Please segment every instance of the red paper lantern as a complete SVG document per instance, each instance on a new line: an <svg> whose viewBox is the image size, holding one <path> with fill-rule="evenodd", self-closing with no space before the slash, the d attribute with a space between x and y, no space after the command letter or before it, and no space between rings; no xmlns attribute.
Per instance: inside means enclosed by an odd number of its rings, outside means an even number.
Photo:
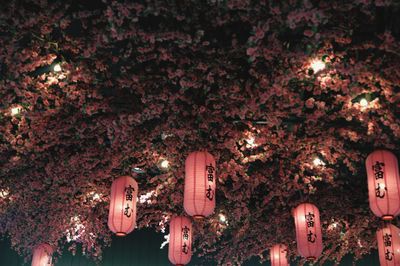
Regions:
<svg viewBox="0 0 400 266"><path fill-rule="evenodd" d="M206 151L198 151L190 154L187 158L185 164L185 175L184 198L184 208L187 214L196 218L202 218L211 215L214 210L216 202L215 198L216 196L216 165L214 157Z"/></svg>
<svg viewBox="0 0 400 266"><path fill-rule="evenodd" d="M390 224L377 231L376 236L377 234L377 241L379 254L380 266L400 266L400 229L393 225Z"/></svg>
<svg viewBox="0 0 400 266"><path fill-rule="evenodd" d="M270 250L270 254L271 264L273 266L287 266L289 265L287 255L287 246L282 244L276 244L278 245L274 245Z"/></svg>
<svg viewBox="0 0 400 266"><path fill-rule="evenodd" d="M317 259L321 254L323 249L322 238L322 234L320 220L320 214L318 209L315 205L308 203L304 203L295 208L293 214L295 222L296 232L297 248L300 255L312 261Z"/></svg>
<svg viewBox="0 0 400 266"><path fill-rule="evenodd" d="M384 150L376 150L369 155L366 160L366 167L368 179L368 187L370 208L375 215L382 218L384 220L391 220L400 213L400 184L398 164L396 156L391 152Z"/></svg>
<svg viewBox="0 0 400 266"><path fill-rule="evenodd" d="M191 255L192 251L191 252L192 238L192 225L190 219L187 217L179 216L171 219L170 224L170 232L168 252L168 256L171 263L175 265L185 265L189 263L191 259Z"/></svg>
<svg viewBox="0 0 400 266"><path fill-rule="evenodd" d="M43 243L35 247L33 252L32 263L31 265L34 266L52 266L52 259L53 249L50 245L46 244Z"/></svg>
<svg viewBox="0 0 400 266"><path fill-rule="evenodd" d="M121 176L113 182L111 190L110 201L110 205L108 223L109 229L113 232L118 236L124 236L129 233L135 228L136 222L136 206L138 190L138 186L136 181L132 177L128 176Z"/></svg>

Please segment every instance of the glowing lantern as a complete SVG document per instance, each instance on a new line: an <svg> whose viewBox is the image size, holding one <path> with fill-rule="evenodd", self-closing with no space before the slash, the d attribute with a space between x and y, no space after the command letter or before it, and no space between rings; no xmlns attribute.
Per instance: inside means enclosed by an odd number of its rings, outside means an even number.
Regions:
<svg viewBox="0 0 400 266"><path fill-rule="evenodd" d="M191 259L191 255L192 251L191 252L192 238L192 225L190 219L182 216L178 216L171 219L170 224L170 232L168 252L168 256L171 263L175 265L184 265L189 263Z"/></svg>
<svg viewBox="0 0 400 266"><path fill-rule="evenodd" d="M377 234L377 241L379 254L380 266L396 266L400 265L400 229L393 225L390 224L377 231L376 236Z"/></svg>
<svg viewBox="0 0 400 266"><path fill-rule="evenodd" d="M206 151L198 151L190 154L187 158L185 164L185 175L184 198L184 208L187 214L196 218L202 218L211 215L214 210L216 202L215 200L216 194L216 165L214 157Z"/></svg>
<svg viewBox="0 0 400 266"><path fill-rule="evenodd" d="M384 220L391 220L400 213L400 184L398 164L396 156L391 152L384 150L376 150L369 155L366 160L366 168L368 179L368 186L370 207L373 213Z"/></svg>
<svg viewBox="0 0 400 266"><path fill-rule="evenodd" d="M136 181L132 177L128 176L121 176L113 182L111 190L110 201L110 205L108 223L109 228L113 232L118 236L124 236L129 233L135 228L136 222L136 206L138 190L138 186Z"/></svg>
<svg viewBox="0 0 400 266"><path fill-rule="evenodd" d="M321 254L323 249L322 238L322 234L320 220L320 214L318 209L315 205L308 203L304 203L295 208L293 214L295 222L296 232L297 248L300 255L306 258L311 261L316 260Z"/></svg>
<svg viewBox="0 0 400 266"><path fill-rule="evenodd" d="M52 257L53 249L50 245L46 244L40 244L34 248L31 266L52 266Z"/></svg>
<svg viewBox="0 0 400 266"><path fill-rule="evenodd" d="M287 266L289 265L287 257L287 248L285 245L281 244L276 244L278 245L274 245L270 250L270 254L271 264L273 266Z"/></svg>

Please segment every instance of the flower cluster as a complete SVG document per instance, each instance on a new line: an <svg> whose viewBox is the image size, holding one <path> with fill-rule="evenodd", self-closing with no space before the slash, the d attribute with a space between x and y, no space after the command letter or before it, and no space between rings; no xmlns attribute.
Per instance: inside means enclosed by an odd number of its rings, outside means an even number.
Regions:
<svg viewBox="0 0 400 266"><path fill-rule="evenodd" d="M375 248L375 231L379 221L369 212L364 158L375 148L399 149L400 145L400 52L398 23L386 19L400 17L400 6L394 1L295 1L210 0L206 1L83 1L73 2L37 0L23 1L11 0L1 6L0 17L0 191L8 191L0 196L0 233L9 236L13 247L26 257L38 242L47 242L60 248L69 241L82 244L85 253L101 260L101 250L112 241L106 225L111 181L120 175L133 175L139 184L142 203L138 205L138 226L163 230L166 217L182 213L184 165L186 154L199 149L208 149L217 158L217 211L211 219L195 225L195 246L198 255L217 260L220 264L239 263L255 255L267 260L268 249L276 243L288 244L292 258L296 256L294 223L290 211L302 201L314 202L320 210L326 249L319 261L338 260L352 252L357 259ZM168 159L168 166L160 169L160 161ZM229 223L219 222L221 212ZM337 226L332 226L332 221L339 221Z"/></svg>

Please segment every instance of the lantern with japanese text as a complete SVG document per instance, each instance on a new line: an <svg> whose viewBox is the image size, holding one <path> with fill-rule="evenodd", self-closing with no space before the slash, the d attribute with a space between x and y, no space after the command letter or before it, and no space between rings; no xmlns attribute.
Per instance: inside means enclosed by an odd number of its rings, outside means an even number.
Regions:
<svg viewBox="0 0 400 266"><path fill-rule="evenodd" d="M391 152L384 150L376 150L369 155L366 160L366 168L368 179L369 202L370 208L375 215L382 218L384 220L391 220L400 213L400 183L397 157Z"/></svg>
<svg viewBox="0 0 400 266"><path fill-rule="evenodd" d="M211 215L214 210L216 202L216 165L214 157L206 151L198 151L190 154L187 158L185 164L185 174L184 197L184 208L187 214L196 218L202 218Z"/></svg>
<svg viewBox="0 0 400 266"><path fill-rule="evenodd" d="M191 259L191 255L192 253L191 249L192 241L192 225L190 219L187 217L180 216L176 217L173 217L170 222L170 231L168 253L168 257L171 263L175 265L185 265L189 263Z"/></svg>
<svg viewBox="0 0 400 266"><path fill-rule="evenodd" d="M30 265L35 266L52 266L52 260L53 248L49 245L44 243L35 247L33 251L32 264Z"/></svg>
<svg viewBox="0 0 400 266"><path fill-rule="evenodd" d="M316 260L321 254L323 249L322 236L321 226L320 219L320 214L318 209L315 205L308 203L303 203L298 206L294 209L293 214L295 222L296 233L297 247L299 254L304 257L311 261Z"/></svg>
<svg viewBox="0 0 400 266"><path fill-rule="evenodd" d="M136 181L132 177L128 176L121 176L115 180L112 184L110 199L110 205L108 221L108 225L111 231L115 233L118 236L124 236L129 233L135 228L136 222L136 206L138 190L138 186Z"/></svg>
<svg viewBox="0 0 400 266"><path fill-rule="evenodd" d="M393 225L389 224L383 228L377 231L376 235L377 237L378 250L379 254L380 266L400 266L400 229Z"/></svg>
<svg viewBox="0 0 400 266"><path fill-rule="evenodd" d="M273 266L288 266L287 250L287 246L282 244L276 244L278 245L274 245L270 250L270 254L271 264Z"/></svg>

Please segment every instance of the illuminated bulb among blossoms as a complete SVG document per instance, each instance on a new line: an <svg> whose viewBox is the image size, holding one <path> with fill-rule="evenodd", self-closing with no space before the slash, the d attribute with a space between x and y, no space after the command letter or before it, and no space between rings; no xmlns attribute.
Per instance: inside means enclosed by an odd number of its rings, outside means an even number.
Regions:
<svg viewBox="0 0 400 266"><path fill-rule="evenodd" d="M168 169L169 165L169 161L165 159L163 159L160 163L160 167L163 169Z"/></svg>
<svg viewBox="0 0 400 266"><path fill-rule="evenodd" d="M61 72L62 70L61 66L58 62L57 64L55 64L53 68L54 72Z"/></svg>
<svg viewBox="0 0 400 266"><path fill-rule="evenodd" d="M227 220L225 215L223 214L219 214L219 218L220 222L225 223L226 221Z"/></svg>
<svg viewBox="0 0 400 266"><path fill-rule="evenodd" d="M255 137L253 136L249 136L246 140L247 145L245 146L248 148L253 148L257 146L257 144L255 142Z"/></svg>
<svg viewBox="0 0 400 266"><path fill-rule="evenodd" d="M360 100L360 106L365 108L366 107L368 106L368 101L364 98Z"/></svg>
<svg viewBox="0 0 400 266"><path fill-rule="evenodd" d="M0 198L4 198L3 199L7 197L9 195L9 191L6 189L0 189Z"/></svg>
<svg viewBox="0 0 400 266"><path fill-rule="evenodd" d="M23 109L20 107L15 107L11 108L11 115L14 116L18 115L21 111Z"/></svg>
<svg viewBox="0 0 400 266"><path fill-rule="evenodd" d="M92 197L94 201L95 200L99 200L100 199L100 195L98 193L94 193Z"/></svg>
<svg viewBox="0 0 400 266"><path fill-rule="evenodd" d="M313 164L316 166L324 166L325 164L320 158L316 157L313 161Z"/></svg>
<svg viewBox="0 0 400 266"><path fill-rule="evenodd" d="M253 145L255 140L255 138L254 137L250 137L247 139L247 143L250 145Z"/></svg>
<svg viewBox="0 0 400 266"><path fill-rule="evenodd" d="M321 71L325 69L325 64L322 60L318 59L315 59L311 61L311 67L313 70L314 74L319 73L317 72Z"/></svg>

